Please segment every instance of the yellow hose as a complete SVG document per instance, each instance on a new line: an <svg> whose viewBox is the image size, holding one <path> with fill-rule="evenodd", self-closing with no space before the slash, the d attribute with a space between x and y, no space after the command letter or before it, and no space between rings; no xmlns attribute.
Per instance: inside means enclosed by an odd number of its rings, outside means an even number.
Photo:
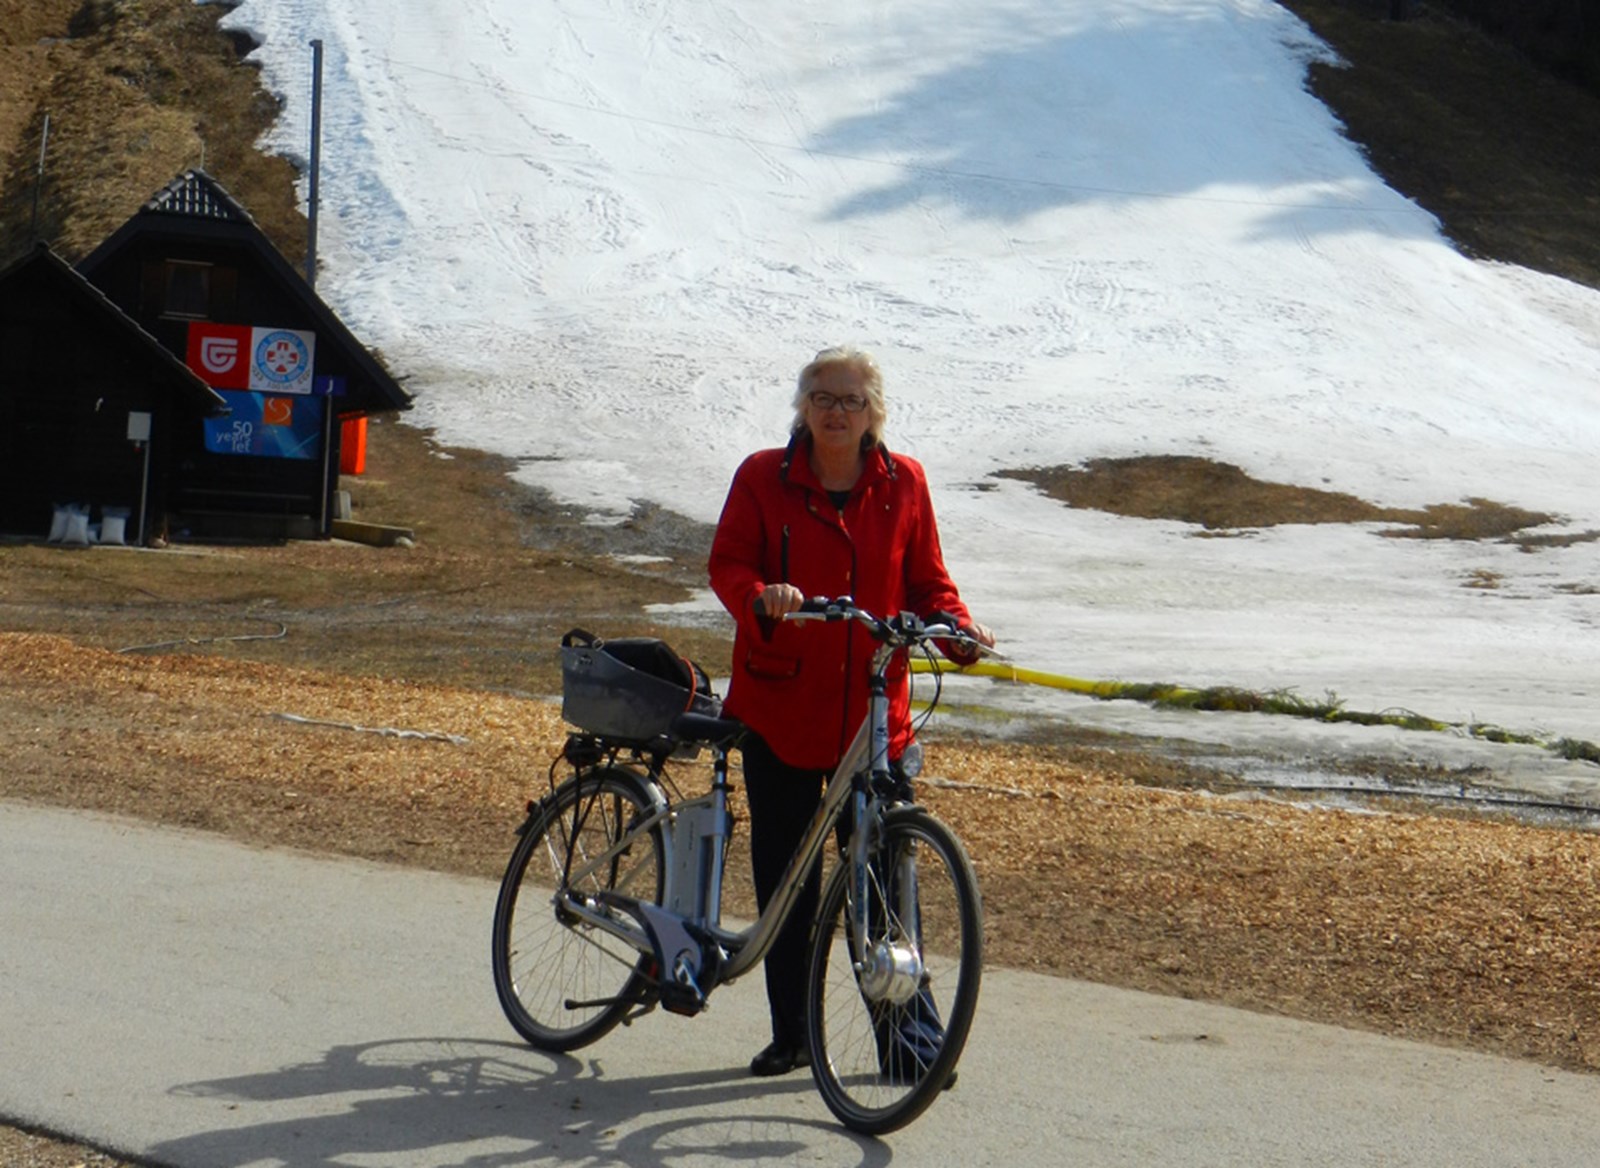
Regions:
<svg viewBox="0 0 1600 1168"><path fill-rule="evenodd" d="M1162 683L1131 683L1082 679L985 660L966 666L917 658L910 662L912 673L950 672L987 677L1016 684L1035 685L1089 696L1102 700L1136 700L1150 704L1204 709L1285 714L1331 722L1394 726L1404 729L1438 731L1458 730L1489 742L1536 745L1573 759L1600 763L1600 747L1586 741L1563 738L1554 741L1526 734L1518 734L1488 725L1443 722L1408 711L1365 713L1344 710L1331 695L1327 702L1317 703L1296 698L1291 694L1262 695L1222 686L1203 690Z"/></svg>

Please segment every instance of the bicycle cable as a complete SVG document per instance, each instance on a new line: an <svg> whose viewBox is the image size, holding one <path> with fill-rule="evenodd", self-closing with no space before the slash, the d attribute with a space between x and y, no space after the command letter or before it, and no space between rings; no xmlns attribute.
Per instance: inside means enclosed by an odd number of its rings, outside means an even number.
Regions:
<svg viewBox="0 0 1600 1168"><path fill-rule="evenodd" d="M930 666L925 672L931 674L933 678L934 692L931 700L927 702L924 710L914 718L911 728L913 737L919 734L938 706L942 693L942 670L936 657L925 640L915 646ZM908 696L915 698L915 681L918 671L911 669L908 659L907 670L911 692Z"/></svg>

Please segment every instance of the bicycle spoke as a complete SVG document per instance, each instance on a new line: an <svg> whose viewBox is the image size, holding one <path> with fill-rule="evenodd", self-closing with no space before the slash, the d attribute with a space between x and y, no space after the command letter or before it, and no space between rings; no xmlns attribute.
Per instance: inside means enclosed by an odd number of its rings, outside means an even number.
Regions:
<svg viewBox="0 0 1600 1168"><path fill-rule="evenodd" d="M497 904L493 950L496 989L508 1019L527 1040L545 1049L566 1050L592 1042L614 1027L650 990L639 952L632 945L581 918L570 906L604 914L618 896L659 901L663 888L663 846L657 826L623 842L630 825L645 822L652 808L634 772L614 768L587 772L559 791L552 806L530 826L508 866Z"/></svg>

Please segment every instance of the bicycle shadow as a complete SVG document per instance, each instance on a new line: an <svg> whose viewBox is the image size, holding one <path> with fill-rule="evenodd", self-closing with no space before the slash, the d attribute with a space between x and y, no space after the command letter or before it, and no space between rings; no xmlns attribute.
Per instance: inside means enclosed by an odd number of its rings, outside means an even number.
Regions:
<svg viewBox="0 0 1600 1168"><path fill-rule="evenodd" d="M331 1047L320 1060L244 1076L174 1086L169 1094L218 1103L228 1116L206 1130L155 1145L145 1153L159 1163L210 1168L272 1163L287 1168L325 1168L333 1164L414 1164L437 1168L509 1168L514 1165L623 1163L638 1168L666 1168L670 1165L787 1163L800 1156L825 1158L827 1163L882 1168L892 1160L892 1148L839 1127L826 1112L808 1075L755 1081L742 1066L656 1075L613 1074L604 1059L545 1054L511 1042L419 1037ZM759 1103L812 1095L816 1115L796 1117L789 1108L760 1110Z"/></svg>

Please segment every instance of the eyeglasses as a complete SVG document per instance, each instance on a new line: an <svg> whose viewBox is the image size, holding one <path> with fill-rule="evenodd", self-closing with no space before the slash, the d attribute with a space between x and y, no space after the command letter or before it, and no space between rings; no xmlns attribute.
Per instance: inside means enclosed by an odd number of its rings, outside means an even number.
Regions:
<svg viewBox="0 0 1600 1168"><path fill-rule="evenodd" d="M821 412L828 412L836 407L847 413L857 413L867 408L869 402L866 397L854 394L839 396L823 391L815 390L810 392L808 399L812 407Z"/></svg>

